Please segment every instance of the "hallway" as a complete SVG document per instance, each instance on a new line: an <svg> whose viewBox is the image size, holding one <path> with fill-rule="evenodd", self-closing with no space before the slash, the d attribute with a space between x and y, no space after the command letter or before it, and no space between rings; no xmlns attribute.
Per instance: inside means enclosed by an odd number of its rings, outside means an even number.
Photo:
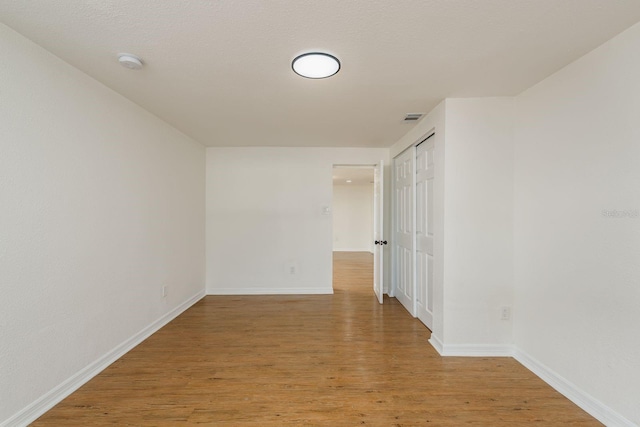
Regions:
<svg viewBox="0 0 640 427"><path fill-rule="evenodd" d="M378 304L372 290L372 256L368 253L335 252L334 257L334 295L268 296L208 296L112 365L33 424L37 426L135 425L154 426L206 425L225 426L337 425L408 426L522 426L533 424L548 426L596 426L600 424L511 358L441 358L427 341L431 333L418 320L411 318L396 300L385 297L385 305Z"/></svg>

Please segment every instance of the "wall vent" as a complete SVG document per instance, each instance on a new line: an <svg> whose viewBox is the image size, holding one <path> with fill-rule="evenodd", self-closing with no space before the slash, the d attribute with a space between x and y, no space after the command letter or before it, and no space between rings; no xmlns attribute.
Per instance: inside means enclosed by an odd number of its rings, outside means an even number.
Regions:
<svg viewBox="0 0 640 427"><path fill-rule="evenodd" d="M404 122L414 122L420 120L424 114L422 113L408 113L404 118Z"/></svg>

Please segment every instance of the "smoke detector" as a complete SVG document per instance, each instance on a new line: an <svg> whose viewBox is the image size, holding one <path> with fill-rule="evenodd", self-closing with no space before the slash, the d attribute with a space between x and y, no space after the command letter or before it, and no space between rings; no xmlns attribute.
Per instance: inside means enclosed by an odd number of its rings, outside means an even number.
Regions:
<svg viewBox="0 0 640 427"><path fill-rule="evenodd" d="M124 67L128 69L134 70L138 70L142 69L143 65L142 60L138 57L134 55L128 54L119 54L118 59L119 63Z"/></svg>

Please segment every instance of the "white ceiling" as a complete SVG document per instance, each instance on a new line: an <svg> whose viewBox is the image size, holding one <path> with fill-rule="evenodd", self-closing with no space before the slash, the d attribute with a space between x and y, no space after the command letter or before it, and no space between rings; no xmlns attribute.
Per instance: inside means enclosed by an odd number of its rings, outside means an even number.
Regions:
<svg viewBox="0 0 640 427"><path fill-rule="evenodd" d="M507 96L521 92L640 20L640 0L332 0L312 1L290 0L1 0L0 20L61 58L160 117L207 146L349 146L388 147L408 131L412 125L401 123L405 113L427 112L445 97ZM291 72L290 61L300 53L318 50L332 53L342 60L342 69L336 76L325 80L306 80ZM117 64L117 54L123 52L140 55L147 65L141 72L128 71Z"/></svg>

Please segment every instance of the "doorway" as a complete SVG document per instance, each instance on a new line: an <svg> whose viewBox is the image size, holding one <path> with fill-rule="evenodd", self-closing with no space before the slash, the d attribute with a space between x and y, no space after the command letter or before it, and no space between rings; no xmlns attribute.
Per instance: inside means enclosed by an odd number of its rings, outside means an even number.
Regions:
<svg viewBox="0 0 640 427"><path fill-rule="evenodd" d="M360 260L361 265L368 265L373 267L372 276L373 280L372 287L368 287L369 292L373 289L381 304L383 300L382 266L383 262L383 245L388 242L382 240L382 162L376 165L334 165L333 171L332 230L333 260L338 259L342 262L349 259Z"/></svg>

